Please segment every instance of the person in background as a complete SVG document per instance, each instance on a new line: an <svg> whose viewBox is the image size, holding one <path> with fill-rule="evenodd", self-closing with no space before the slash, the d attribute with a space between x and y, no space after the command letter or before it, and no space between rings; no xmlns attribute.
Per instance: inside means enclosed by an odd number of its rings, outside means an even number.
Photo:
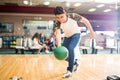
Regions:
<svg viewBox="0 0 120 80"><path fill-rule="evenodd" d="M40 39L39 33L35 33L32 38L33 42L33 46L38 47L39 47L38 51L38 55L43 47L40 43L39 39Z"/></svg>
<svg viewBox="0 0 120 80"><path fill-rule="evenodd" d="M49 46L50 51L53 51L53 49L55 46L55 38L53 33L50 37L50 41Z"/></svg>
<svg viewBox="0 0 120 80"><path fill-rule="evenodd" d="M43 44L45 40L45 37L43 33L40 33L40 43Z"/></svg>

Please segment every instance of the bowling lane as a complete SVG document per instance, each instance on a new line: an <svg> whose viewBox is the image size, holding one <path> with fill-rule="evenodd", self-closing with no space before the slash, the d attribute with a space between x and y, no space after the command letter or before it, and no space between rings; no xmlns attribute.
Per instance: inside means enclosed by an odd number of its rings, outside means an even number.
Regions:
<svg viewBox="0 0 120 80"><path fill-rule="evenodd" d="M67 62L63 60L57 60L54 56L53 54L47 54L43 55L39 54L33 54L35 55L29 54L24 55L18 54L20 55L0 55L0 80L9 80L9 78L15 76L22 77L23 79L24 80L102 80L106 79L106 76L114 74L119 75L120 68L120 55L118 54L98 54L94 55L88 54L84 55L86 54L81 55L82 59L81 59L79 71L75 72L74 72L72 77L68 79L62 79L63 74L66 72Z"/></svg>

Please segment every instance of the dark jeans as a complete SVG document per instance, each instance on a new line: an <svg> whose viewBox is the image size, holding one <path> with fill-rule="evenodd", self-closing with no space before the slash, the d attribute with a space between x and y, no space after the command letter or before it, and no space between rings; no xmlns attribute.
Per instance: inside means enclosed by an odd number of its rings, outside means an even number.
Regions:
<svg viewBox="0 0 120 80"><path fill-rule="evenodd" d="M64 38L63 45L64 46L68 49L69 53L68 60L68 64L67 71L68 69L71 73L73 70L74 62L75 50L74 50L78 43L79 43L80 37L80 33L76 33L78 34L75 34L72 36L68 38L66 37Z"/></svg>

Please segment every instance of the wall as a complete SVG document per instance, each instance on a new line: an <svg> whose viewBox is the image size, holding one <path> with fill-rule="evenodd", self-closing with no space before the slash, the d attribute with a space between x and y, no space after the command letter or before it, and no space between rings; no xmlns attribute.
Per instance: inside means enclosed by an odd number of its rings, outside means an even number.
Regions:
<svg viewBox="0 0 120 80"><path fill-rule="evenodd" d="M54 20L54 15L52 14L37 14L33 13L35 14L31 13L0 13L0 21L7 22L15 23L14 24L14 32L12 33L0 33L0 35L23 35L23 20L31 20L35 19L40 20ZM94 30L98 30L102 31L104 30L108 30L112 31L110 30L116 31L117 29L117 15L111 15L113 16L109 15L104 16L106 15L93 15L87 14L89 15L85 14L80 14L90 20L94 29Z"/></svg>
<svg viewBox="0 0 120 80"><path fill-rule="evenodd" d="M20 36L24 34L23 31L23 21L26 20L34 20L35 19L40 20L38 19L43 20L53 20L54 18L54 16L49 14L27 14L23 13L25 14L21 13L0 13L0 22L9 22L14 24L14 32L12 33L0 33L0 37L2 35L16 35Z"/></svg>

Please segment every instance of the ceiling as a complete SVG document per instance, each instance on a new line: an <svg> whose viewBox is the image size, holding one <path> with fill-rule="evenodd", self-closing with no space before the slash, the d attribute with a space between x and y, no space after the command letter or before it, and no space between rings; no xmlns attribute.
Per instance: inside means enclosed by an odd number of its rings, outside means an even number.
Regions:
<svg viewBox="0 0 120 80"><path fill-rule="evenodd" d="M0 0L0 5L5 5L20 6L35 6L39 7L37 6L44 7L51 7L62 6L69 12L76 12L82 14L117 14L118 12L119 7L120 9L120 0L28 0L28 4L24 4L23 1L25 0ZM93 12L88 12L89 8L90 10L91 8L95 8L97 10ZM76 3L80 3L81 5L78 7L76 7L72 6ZM47 5L42 4L46 1L49 1L50 3L51 4ZM106 12L106 13L102 11L106 10L107 9L111 9L111 10L110 12ZM99 8L97 6L101 4L104 4L104 6ZM107 1L108 2L103 2L103 1Z"/></svg>

